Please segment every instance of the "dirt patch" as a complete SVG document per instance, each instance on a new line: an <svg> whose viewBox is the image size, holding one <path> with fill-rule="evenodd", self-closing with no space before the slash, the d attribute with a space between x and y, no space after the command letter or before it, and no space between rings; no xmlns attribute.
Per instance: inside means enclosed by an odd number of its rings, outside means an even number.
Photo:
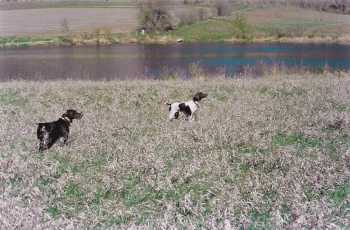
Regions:
<svg viewBox="0 0 350 230"><path fill-rule="evenodd" d="M246 16L248 20L252 25L261 26L265 26L283 28L287 29L294 26L303 27L306 29L316 30L325 33L337 32L338 33L350 33L350 16L323 12L314 10L295 8L297 7L271 7L273 8L259 9L255 9L247 12ZM333 31L328 31L331 29Z"/></svg>
<svg viewBox="0 0 350 230"><path fill-rule="evenodd" d="M129 32L135 30L137 23L137 16L138 12L137 8L130 7L116 8L59 8L15 10L0 10L0 36L27 35L60 34L67 31L80 32L88 31L89 32L96 30L98 28L108 28L112 30L112 32Z"/></svg>

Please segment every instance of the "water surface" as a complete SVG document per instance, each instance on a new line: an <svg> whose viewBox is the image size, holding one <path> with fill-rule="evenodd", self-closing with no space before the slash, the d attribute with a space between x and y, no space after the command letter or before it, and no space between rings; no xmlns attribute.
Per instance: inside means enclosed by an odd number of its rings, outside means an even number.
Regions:
<svg viewBox="0 0 350 230"><path fill-rule="evenodd" d="M218 72L227 76L232 76L249 67L253 68L262 63L269 65L281 65L292 68L301 68L320 69L326 66L332 69L350 70L350 45L324 44L236 44L219 43L215 44L185 44L163 45L142 45L136 44L118 45L106 47L69 47L12 49L0 50L0 80L3 81L19 79L30 80L86 79L93 80L156 78L175 73L182 78L191 77L190 66L199 66L210 75Z"/></svg>

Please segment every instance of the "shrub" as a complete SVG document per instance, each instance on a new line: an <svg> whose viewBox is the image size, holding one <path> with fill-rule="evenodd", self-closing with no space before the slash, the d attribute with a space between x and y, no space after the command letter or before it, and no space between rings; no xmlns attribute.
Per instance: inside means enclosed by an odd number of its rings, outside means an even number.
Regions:
<svg viewBox="0 0 350 230"><path fill-rule="evenodd" d="M242 14L238 14L232 22L232 24L234 35L236 38L241 39L248 40L252 39L252 28L249 24L247 20Z"/></svg>
<svg viewBox="0 0 350 230"><path fill-rule="evenodd" d="M171 15L164 1L156 0L148 0L141 3L140 3L139 7L140 11L139 16L139 23L141 28L146 30L148 32L154 32L159 31L159 32L172 30L174 26L172 20L173 20Z"/></svg>

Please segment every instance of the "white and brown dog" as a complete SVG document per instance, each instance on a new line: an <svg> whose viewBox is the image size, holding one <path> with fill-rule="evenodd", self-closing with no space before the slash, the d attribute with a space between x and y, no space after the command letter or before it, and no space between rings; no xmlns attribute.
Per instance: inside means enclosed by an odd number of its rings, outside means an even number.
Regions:
<svg viewBox="0 0 350 230"><path fill-rule="evenodd" d="M183 102L166 103L169 107L169 120L171 121L175 119L178 119L179 115L180 111L181 112L186 116L186 120L192 121L196 119L197 118L196 111L198 111L199 107L199 103L202 99L207 97L208 95L204 93L200 92L199 92L194 95L193 99L189 101Z"/></svg>

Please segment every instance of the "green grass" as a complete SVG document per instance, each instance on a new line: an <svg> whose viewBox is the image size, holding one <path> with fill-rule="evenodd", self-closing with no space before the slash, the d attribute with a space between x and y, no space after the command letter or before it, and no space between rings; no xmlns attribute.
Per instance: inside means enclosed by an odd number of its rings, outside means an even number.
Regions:
<svg viewBox="0 0 350 230"><path fill-rule="evenodd" d="M223 41L228 38L232 37L234 33L232 29L232 24L227 20L214 19L203 22L199 22L192 25L183 26L179 28L179 29L172 33L173 36L177 36L182 38L186 41L192 42L199 41L207 42L214 41Z"/></svg>
<svg viewBox="0 0 350 230"><path fill-rule="evenodd" d="M134 39L134 33L127 34L117 33L113 33L108 29L96 29L103 32L101 35L97 35L96 32L74 33L69 34L53 35L44 35L22 36L18 36L0 37L0 48L23 48L35 46L61 46L84 45L108 45L122 43L126 43L130 41L130 39Z"/></svg>
<svg viewBox="0 0 350 230"><path fill-rule="evenodd" d="M273 137L272 141L272 145L275 147L281 146L296 145L301 148L313 148L321 146L321 142L319 139L310 137L304 137L306 136L300 133L296 133L288 134L279 133Z"/></svg>
<svg viewBox="0 0 350 230"><path fill-rule="evenodd" d="M349 177L347 173L349 153L349 111L336 106L349 104L349 77L323 76L277 75L258 79L218 79L192 80L84 82L80 81L30 82L10 82L1 84L0 103L3 111L0 115L3 125L0 131L0 161L2 172L0 188L2 192L1 211L7 219L4 227L22 225L64 229L73 224L82 229L129 228L136 227L148 229L163 228L185 228L192 224L198 228L225 227L251 229L325 228L330 225L341 228L348 224ZM67 108L76 108L84 113L83 119L73 122L68 146L54 145L50 150L43 153L37 152L36 122L56 120ZM168 109L163 102L188 99L197 91L207 92L210 96L201 102L198 121L190 123L181 118L172 122L167 121ZM328 129L329 125L341 119L345 120L340 128Z"/></svg>
<svg viewBox="0 0 350 230"><path fill-rule="evenodd" d="M0 92L0 104L3 105L12 105L21 107L25 106L28 102L28 99L20 95L20 92L17 91L12 89L2 89Z"/></svg>
<svg viewBox="0 0 350 230"><path fill-rule="evenodd" d="M350 197L350 184L349 182L342 185L337 186L334 190L334 191L331 192L329 196L332 201L337 205L341 205L345 202L347 202L348 207L349 205L349 201L345 201Z"/></svg>
<svg viewBox="0 0 350 230"><path fill-rule="evenodd" d="M14 36L11 36L7 37L0 37L0 48L13 48L11 47L23 48L40 45L55 45L53 46L61 45L65 45L64 41L61 36Z"/></svg>
<svg viewBox="0 0 350 230"><path fill-rule="evenodd" d="M249 226L248 228L249 230L266 229L271 229L270 223L269 223L271 218L270 214L267 212L260 212L256 210L253 210L251 214L251 218L252 222Z"/></svg>
<svg viewBox="0 0 350 230"><path fill-rule="evenodd" d="M250 41L253 37L253 27L249 25L246 19L243 15L238 15L232 19L230 18L226 19L220 18L215 19L211 19L207 21L199 22L189 25L182 26L178 29L171 33L171 36L179 37L183 38L186 42L222 42L232 38L236 38L245 41Z"/></svg>
<svg viewBox="0 0 350 230"><path fill-rule="evenodd" d="M59 209L56 207L49 207L47 210L47 211L50 215L51 217L55 219L59 217L61 213Z"/></svg>

